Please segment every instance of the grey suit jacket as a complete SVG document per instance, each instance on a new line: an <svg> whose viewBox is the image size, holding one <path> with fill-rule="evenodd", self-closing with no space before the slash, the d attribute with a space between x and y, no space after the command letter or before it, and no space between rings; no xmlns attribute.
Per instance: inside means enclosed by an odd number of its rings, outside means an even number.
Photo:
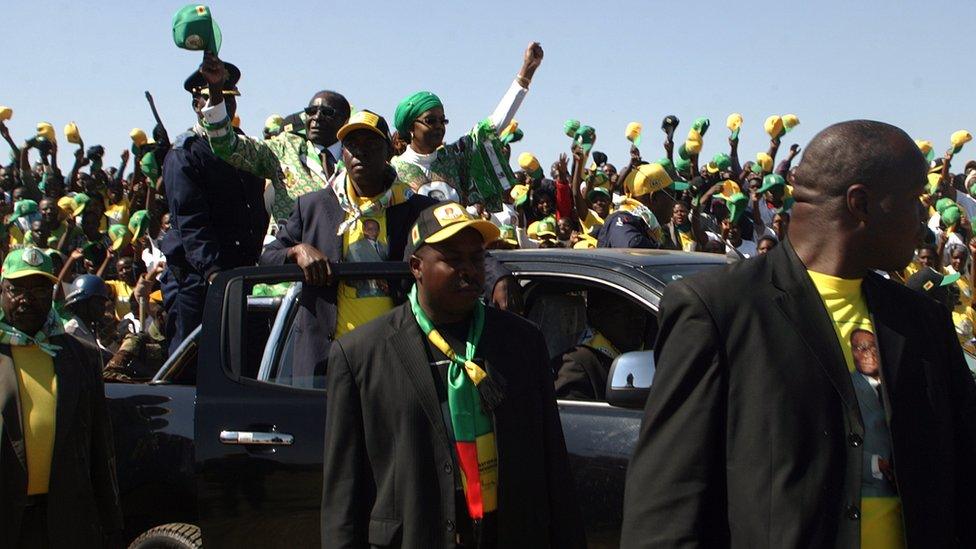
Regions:
<svg viewBox="0 0 976 549"><path fill-rule="evenodd" d="M53 361L58 384L55 436L47 501L51 547L103 547L106 535L122 530L122 515L119 503L112 435L104 394L98 351L69 334L51 337L51 342L62 347ZM17 378L8 344L0 347L0 495L0 547L17 547L21 519L27 500L27 459Z"/></svg>

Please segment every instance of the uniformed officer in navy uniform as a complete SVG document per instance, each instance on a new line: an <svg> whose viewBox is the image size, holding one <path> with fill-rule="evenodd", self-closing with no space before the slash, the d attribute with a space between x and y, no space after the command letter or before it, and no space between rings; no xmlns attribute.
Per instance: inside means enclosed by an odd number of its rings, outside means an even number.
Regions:
<svg viewBox="0 0 976 549"><path fill-rule="evenodd" d="M162 277L162 287L167 318L166 333L171 354L201 321L207 285L219 271L257 264L269 220L263 201L264 180L233 167L216 157L212 151L200 122L202 110L210 93L207 83L201 74L195 71L184 83L184 87L193 97L193 108L197 115L197 122L191 130L179 136L164 161L163 178L171 225L160 246L166 257L167 268ZM224 85L224 98L229 116L233 117L236 111L237 83L241 74L236 66L225 62L227 78Z"/></svg>

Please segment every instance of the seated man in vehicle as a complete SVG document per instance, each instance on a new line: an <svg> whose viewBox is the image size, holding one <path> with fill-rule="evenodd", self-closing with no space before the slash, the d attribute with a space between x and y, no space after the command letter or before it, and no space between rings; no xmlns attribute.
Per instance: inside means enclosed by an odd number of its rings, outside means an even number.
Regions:
<svg viewBox="0 0 976 549"><path fill-rule="evenodd" d="M556 373L555 390L556 398L578 400L597 400L603 398L611 364L618 354L643 349L649 313L626 298L605 290L589 289L587 293L587 312L588 328L580 339L580 343L553 359L553 369Z"/></svg>

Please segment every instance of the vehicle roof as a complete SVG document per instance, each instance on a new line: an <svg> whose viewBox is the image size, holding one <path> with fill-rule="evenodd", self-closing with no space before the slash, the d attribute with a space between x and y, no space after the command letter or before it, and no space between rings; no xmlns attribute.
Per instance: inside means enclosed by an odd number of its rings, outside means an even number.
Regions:
<svg viewBox="0 0 976 549"><path fill-rule="evenodd" d="M644 267L685 264L724 264L729 262L724 255L666 250L604 248L590 249L570 249L550 248L548 249L516 250L492 250L491 255L504 262L523 261L544 261L565 262L603 266L621 266Z"/></svg>

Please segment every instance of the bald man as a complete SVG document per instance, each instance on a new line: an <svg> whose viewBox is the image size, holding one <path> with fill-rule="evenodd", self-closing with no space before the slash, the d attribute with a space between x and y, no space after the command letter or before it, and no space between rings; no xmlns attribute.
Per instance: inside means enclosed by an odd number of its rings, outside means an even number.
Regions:
<svg viewBox="0 0 976 549"><path fill-rule="evenodd" d="M637 446L628 473L621 547L976 547L976 482L976 390L945 308L875 273L903 269L911 259L923 219L918 198L926 182L926 162L910 137L896 127L873 121L849 121L826 128L811 141L797 170L792 221L788 239L767 254L671 284L662 298L655 373ZM864 353L870 353L880 368L863 366Z"/></svg>

